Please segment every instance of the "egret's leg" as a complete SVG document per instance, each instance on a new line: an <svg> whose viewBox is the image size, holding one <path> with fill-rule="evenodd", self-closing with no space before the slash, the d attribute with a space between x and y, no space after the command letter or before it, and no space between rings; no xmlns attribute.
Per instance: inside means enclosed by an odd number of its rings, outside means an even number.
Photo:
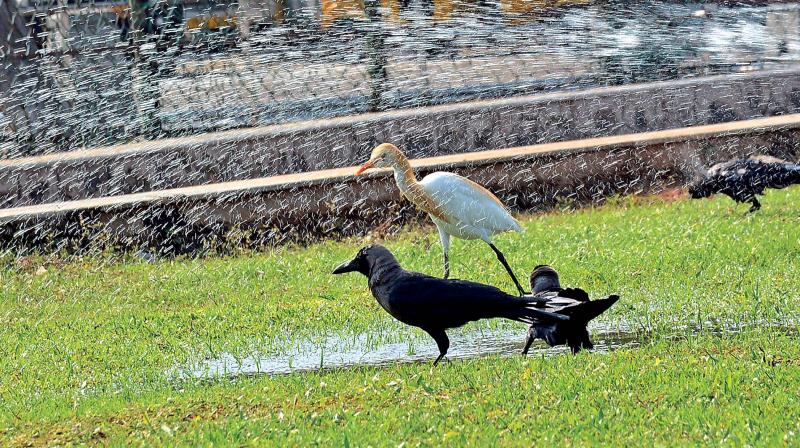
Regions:
<svg viewBox="0 0 800 448"><path fill-rule="evenodd" d="M493 243L489 242L489 246L493 249L498 259L503 265L512 279L519 292L520 295L525 295L526 293L520 284L515 275L510 267L501 251L496 247Z"/></svg>
<svg viewBox="0 0 800 448"><path fill-rule="evenodd" d="M445 279L449 278L449 249L450 235L445 232L443 228L437 225L438 230L443 251L444 267L444 274L443 278Z"/></svg>

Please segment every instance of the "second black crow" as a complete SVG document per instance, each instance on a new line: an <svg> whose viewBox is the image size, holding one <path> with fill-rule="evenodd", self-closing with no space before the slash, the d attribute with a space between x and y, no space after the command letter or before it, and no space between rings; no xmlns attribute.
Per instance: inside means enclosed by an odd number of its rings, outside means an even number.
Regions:
<svg viewBox="0 0 800 448"><path fill-rule="evenodd" d="M390 251L381 245L371 245L361 249L353 259L338 266L332 274L359 272L367 277L369 289L382 307L396 319L408 325L419 327L430 335L436 342L440 353L433 365L438 363L447 353L450 342L445 330L462 326L471 321L493 318L504 318L531 324L535 322L545 323L566 322L569 317L536 308L536 302L541 299L512 296L495 287L469 281L442 279L404 270Z"/></svg>
<svg viewBox="0 0 800 448"><path fill-rule="evenodd" d="M530 327L522 354L526 354L535 338L541 338L550 346L567 344L574 354L583 349L589 349L594 348L587 329L588 322L608 309L620 298L616 294L603 299L591 301L587 293L579 288L561 288L558 273L548 265L538 265L531 274L530 282L534 299L538 299L537 304L542 310L569 316L569 322L543 321L536 320Z"/></svg>
<svg viewBox="0 0 800 448"><path fill-rule="evenodd" d="M750 213L758 210L761 206L756 195L763 195L767 188L781 189L796 184L800 184L800 165L787 162L770 156L754 156L749 158L728 161L714 165L706 172L702 178L689 186L689 196L694 199L704 198L716 193L721 193L727 195L735 201L741 203L747 202L751 203Z"/></svg>

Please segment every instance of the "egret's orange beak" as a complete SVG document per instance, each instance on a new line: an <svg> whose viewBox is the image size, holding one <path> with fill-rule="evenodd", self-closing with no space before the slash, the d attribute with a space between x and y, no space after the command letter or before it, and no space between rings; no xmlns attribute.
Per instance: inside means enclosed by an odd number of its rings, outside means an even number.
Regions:
<svg viewBox="0 0 800 448"><path fill-rule="evenodd" d="M368 169L372 167L375 163L375 161L371 160L369 160L364 164L355 172L355 176L358 176Z"/></svg>

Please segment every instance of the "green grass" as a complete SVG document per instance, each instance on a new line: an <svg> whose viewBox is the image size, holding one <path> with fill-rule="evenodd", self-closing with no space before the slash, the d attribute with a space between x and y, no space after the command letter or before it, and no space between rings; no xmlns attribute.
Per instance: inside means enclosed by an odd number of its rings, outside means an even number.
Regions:
<svg viewBox="0 0 800 448"><path fill-rule="evenodd" d="M623 299L600 319L644 330L640 347L577 356L486 358L452 362L434 370L426 363L234 380L174 380L169 369L226 352L239 356L275 351L297 338L368 333L379 339L393 339L399 326L374 302L361 275L330 276L333 266L352 257L365 240L352 240L225 257L145 263L138 260L100 257L66 260L55 258L6 259L0 277L0 444L108 443L113 445L212 444L216 441L263 444L378 445L464 443L527 445L548 442L587 444L636 444L640 439L660 444L719 443L769 445L800 445L800 339L793 329L800 312L800 188L770 192L761 211L750 216L725 197L707 201L666 201L656 198L623 198L601 207L524 218L525 233L501 235L496 241L520 276L542 262L558 267L565 284L582 286L594 296L619 293ZM451 250L452 274L514 290L506 274L483 243L455 240ZM433 228L413 229L384 241L408 269L437 274L441 271L441 251ZM712 332L711 327L743 325L740 333ZM674 339L697 325L703 328L697 335ZM424 337L421 332L403 332L400 337Z"/></svg>

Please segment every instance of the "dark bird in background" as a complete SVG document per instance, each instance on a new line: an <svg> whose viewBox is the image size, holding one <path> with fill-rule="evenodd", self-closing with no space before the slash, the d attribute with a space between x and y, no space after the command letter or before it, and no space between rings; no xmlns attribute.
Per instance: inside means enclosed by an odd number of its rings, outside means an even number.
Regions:
<svg viewBox="0 0 800 448"><path fill-rule="evenodd" d="M704 174L703 178L693 183L689 188L689 196L694 199L704 198L716 193L723 193L739 203L750 202L751 206L748 212L753 212L759 209L761 205L756 196L763 195L767 188L781 189L796 184L800 184L800 165L788 162L770 156L753 156L749 158L733 160L714 165Z"/></svg>
<svg viewBox="0 0 800 448"><path fill-rule="evenodd" d="M396 319L408 325L419 327L426 332L436 341L440 353L434 364L435 365L445 356L449 348L449 338L444 330L462 326L467 323L481 319L504 318L530 324L537 323L544 324L569 321L568 317L536 308L535 299L510 295L495 287L469 281L442 279L404 270L389 250L379 244L361 248L353 260L343 263L334 270L333 274L360 272L368 278L368 286L380 305Z"/></svg>
<svg viewBox="0 0 800 448"><path fill-rule="evenodd" d="M570 320L566 322L554 321L535 320L530 327L522 354L526 354L535 338L541 338L551 347L558 345L567 344L575 354L583 348L588 349L594 348L587 329L588 322L608 309L620 298L616 295L612 295L604 299L592 301L584 290L577 288L561 288L558 273L548 265L538 265L531 274L530 281L533 295L530 296L541 310L568 316Z"/></svg>

